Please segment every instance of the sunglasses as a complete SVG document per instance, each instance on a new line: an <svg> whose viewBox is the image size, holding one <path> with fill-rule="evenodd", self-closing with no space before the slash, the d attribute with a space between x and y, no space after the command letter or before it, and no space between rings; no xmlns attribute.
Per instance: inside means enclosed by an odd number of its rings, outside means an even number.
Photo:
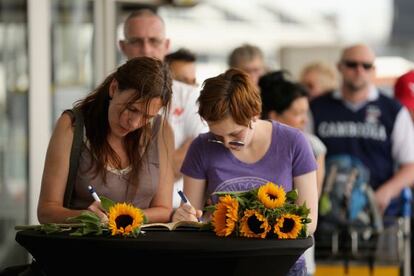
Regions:
<svg viewBox="0 0 414 276"><path fill-rule="evenodd" d="M228 143L230 146L241 147L245 146L245 142L240 140L231 140L233 141L229 141ZM208 142L213 143L222 144L220 145L225 145L225 144L220 138L220 141L217 137L216 139L208 139ZM241 134L243 131L243 139L245 138L246 132L248 129L252 129L252 122L250 121L248 125L248 127L243 130L239 132ZM237 139L237 136L236 137Z"/></svg>
<svg viewBox="0 0 414 276"><path fill-rule="evenodd" d="M229 145L234 146L241 147L245 145L246 144L242 141L231 141L230 140ZM208 139L208 142L220 144L224 145L224 142L220 141L221 140L212 139Z"/></svg>
<svg viewBox="0 0 414 276"><path fill-rule="evenodd" d="M344 60L342 63L348 68L352 69L356 69L358 66L362 66L365 70L369 70L373 68L373 64L372 63L364 62L360 62L348 60Z"/></svg>

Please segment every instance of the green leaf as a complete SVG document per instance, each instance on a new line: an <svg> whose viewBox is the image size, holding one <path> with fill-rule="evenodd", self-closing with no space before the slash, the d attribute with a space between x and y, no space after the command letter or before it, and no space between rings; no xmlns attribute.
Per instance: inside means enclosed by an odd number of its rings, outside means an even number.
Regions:
<svg viewBox="0 0 414 276"><path fill-rule="evenodd" d="M137 228L132 231L132 236L136 238L137 237L138 237L141 231L141 228L139 228L141 227Z"/></svg>
<svg viewBox="0 0 414 276"><path fill-rule="evenodd" d="M298 237L301 238L306 238L307 236L307 226L306 224L304 225L303 226L300 232L299 233Z"/></svg>
<svg viewBox="0 0 414 276"><path fill-rule="evenodd" d="M295 202L296 201L298 197L298 193L297 189L294 189L286 193L286 197L288 201L293 202Z"/></svg>
<svg viewBox="0 0 414 276"><path fill-rule="evenodd" d="M77 227L76 231L70 234L70 235L75 236L81 236L90 234L101 235L103 231L103 227L101 223L97 224L94 222L87 222L87 221L82 224L82 225Z"/></svg>
<svg viewBox="0 0 414 276"><path fill-rule="evenodd" d="M234 197L238 197L241 196L247 192L243 191L218 191L216 192L215 192L211 195L216 195L220 196L229 195Z"/></svg>
<svg viewBox="0 0 414 276"><path fill-rule="evenodd" d="M73 217L68 218L67 220L68 222L79 223L87 223L85 222L93 223L98 225L102 222L100 222L100 218L94 213L90 211L85 211L80 214L80 215Z"/></svg>
<svg viewBox="0 0 414 276"><path fill-rule="evenodd" d="M112 206L116 204L115 202L110 199L103 196L100 196L101 201L101 205L103 209L107 212L109 212L109 210Z"/></svg>
<svg viewBox="0 0 414 276"><path fill-rule="evenodd" d="M247 204L248 204L248 201L242 197L237 197L237 201L239 202L239 206L241 209L245 209Z"/></svg>
<svg viewBox="0 0 414 276"><path fill-rule="evenodd" d="M78 228L75 232L70 233L70 236L83 236L83 230L82 228Z"/></svg>
<svg viewBox="0 0 414 276"><path fill-rule="evenodd" d="M97 231L97 229L93 227L87 225L82 229L82 231L83 229L82 234L85 235L93 233L96 233Z"/></svg>
<svg viewBox="0 0 414 276"><path fill-rule="evenodd" d="M41 230L45 232L47 234L49 234L57 232L61 232L62 231L61 229L57 224L53 223L49 223L47 224L42 224L41 226Z"/></svg>
<svg viewBox="0 0 414 276"><path fill-rule="evenodd" d="M305 202L300 206L295 205L295 209L291 210L291 213L293 213L302 217L308 217L310 213L310 209L306 206L306 202Z"/></svg>
<svg viewBox="0 0 414 276"><path fill-rule="evenodd" d="M71 233L71 235L78 236L80 236L94 233L98 235L103 233L102 232L102 228L103 226L101 222L99 217L94 213L89 211L84 211L79 215L75 217L71 217L67 219L70 222L74 222L81 223L81 224L75 232Z"/></svg>
<svg viewBox="0 0 414 276"><path fill-rule="evenodd" d="M214 212L216 209L216 205L210 205L205 207L202 209L206 212Z"/></svg>

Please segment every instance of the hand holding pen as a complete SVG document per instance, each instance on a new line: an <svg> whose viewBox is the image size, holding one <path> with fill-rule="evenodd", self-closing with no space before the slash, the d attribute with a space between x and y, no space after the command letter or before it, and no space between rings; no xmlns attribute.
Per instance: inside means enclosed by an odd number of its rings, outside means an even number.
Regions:
<svg viewBox="0 0 414 276"><path fill-rule="evenodd" d="M200 222L201 221L202 211L200 210L196 210L185 195L180 189L178 193L181 198L181 199L184 204L178 208L174 214L173 219L173 221L181 221L179 220L193 221L195 216L195 218Z"/></svg>
<svg viewBox="0 0 414 276"><path fill-rule="evenodd" d="M88 187L88 190L91 194L95 201L100 202L101 202L100 198L99 197L94 189L90 184Z"/></svg>
<svg viewBox="0 0 414 276"><path fill-rule="evenodd" d="M94 201L87 209L95 213L101 219L101 223L102 221L104 223L108 221L108 218L105 211L102 207L101 205L101 201L99 197L94 189L90 184L88 187L88 188L89 193L91 194L94 200Z"/></svg>

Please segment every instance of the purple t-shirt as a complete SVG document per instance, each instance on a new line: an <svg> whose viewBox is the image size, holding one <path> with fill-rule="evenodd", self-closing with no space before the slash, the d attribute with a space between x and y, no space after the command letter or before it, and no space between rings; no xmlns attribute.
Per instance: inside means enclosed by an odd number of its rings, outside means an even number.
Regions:
<svg viewBox="0 0 414 276"><path fill-rule="evenodd" d="M211 133L200 134L193 142L188 151L181 170L183 174L196 179L203 179L207 180L207 192L210 196L213 192L220 191L241 191L250 190L261 186L270 181L281 186L287 191L292 190L293 184L293 178L310 172L316 170L317 166L310 146L304 135L297 129L272 121L272 140L269 149L261 159L254 163L249 164L239 160L226 148L220 144L208 142L208 139L214 138Z"/></svg>

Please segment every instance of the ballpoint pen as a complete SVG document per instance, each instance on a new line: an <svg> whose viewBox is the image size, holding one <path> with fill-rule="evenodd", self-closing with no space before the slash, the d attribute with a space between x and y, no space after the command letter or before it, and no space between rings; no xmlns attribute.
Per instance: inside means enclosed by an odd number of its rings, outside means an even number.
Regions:
<svg viewBox="0 0 414 276"><path fill-rule="evenodd" d="M94 189L90 184L88 187L88 190L91 194L95 201L100 202L101 202L100 198L99 197Z"/></svg>
<svg viewBox="0 0 414 276"><path fill-rule="evenodd" d="M178 193L180 197L183 202L183 203L188 205L193 206L187 198L183 192L184 191L178 190ZM199 218L197 218L198 222L201 222L201 219Z"/></svg>

